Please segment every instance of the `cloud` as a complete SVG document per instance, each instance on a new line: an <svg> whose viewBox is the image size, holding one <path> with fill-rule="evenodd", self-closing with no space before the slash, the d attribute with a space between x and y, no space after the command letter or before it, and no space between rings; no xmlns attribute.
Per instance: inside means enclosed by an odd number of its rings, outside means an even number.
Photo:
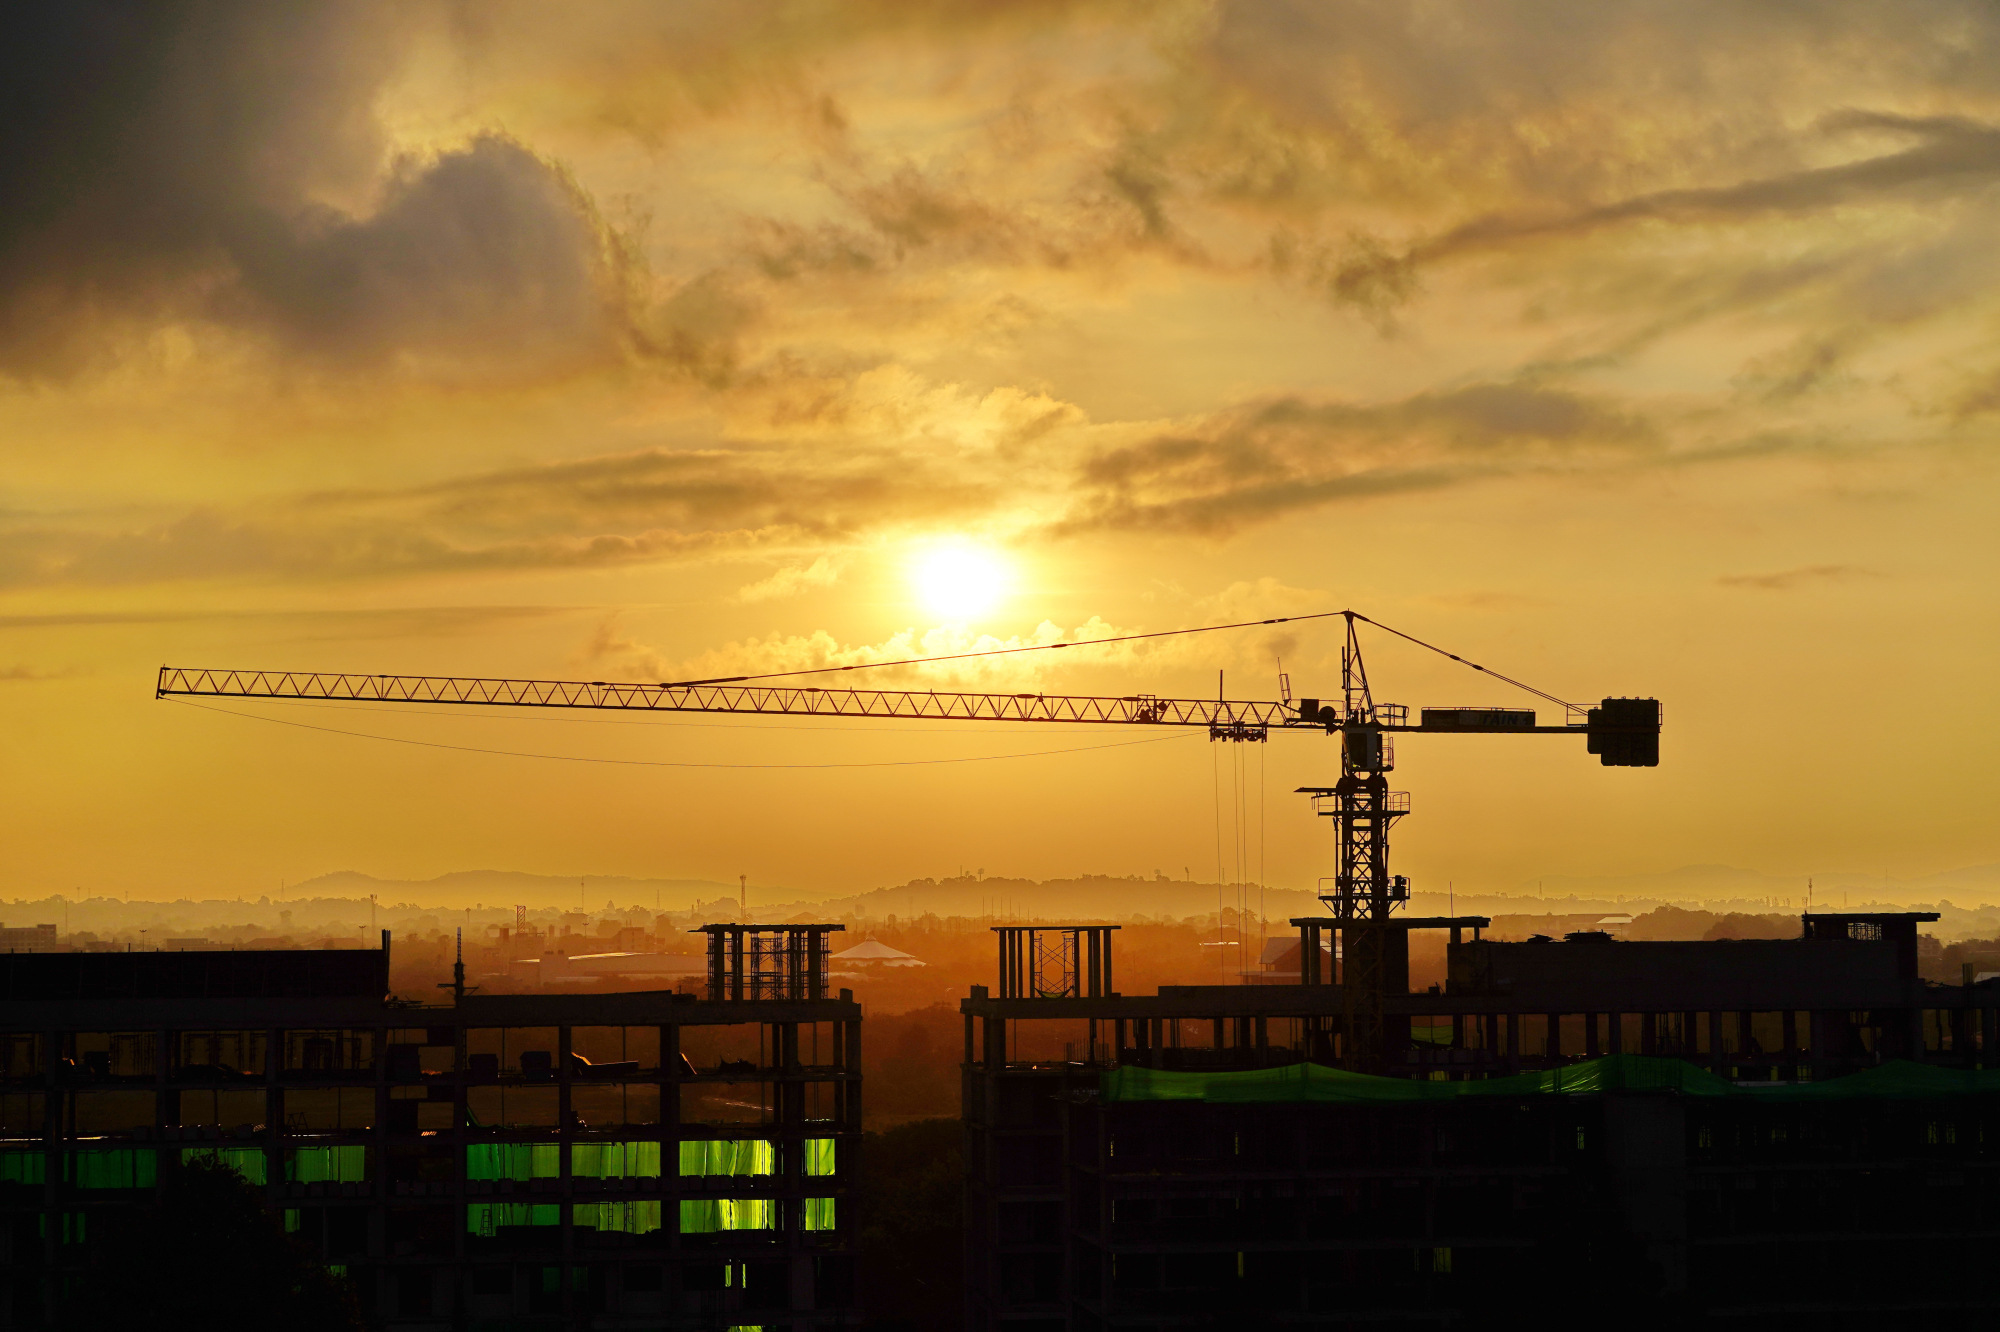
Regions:
<svg viewBox="0 0 2000 1332"><path fill-rule="evenodd" d="M1827 118L1827 130L1894 131L1917 140L1904 149L1835 165L1794 171L1719 187L1661 190L1586 209L1551 215L1498 214L1475 218L1393 255L1377 242L1361 246L1357 255L1334 268L1328 284L1334 297L1358 304L1409 293L1411 270L1425 264L1523 242L1559 241L1638 221L1715 222L1814 212L1896 196L1920 198L1927 191L1958 192L1982 188L2000 179L2000 128L1956 118L1919 118L1856 111Z"/></svg>
<svg viewBox="0 0 2000 1332"><path fill-rule="evenodd" d="M71 5L10 10L0 37L0 85L10 88L8 126L0 135L0 196L10 201L0 229L0 373L48 379L106 362L154 326L176 323L225 327L323 363L460 372L570 363L602 354L620 334L618 252L587 198L563 172L516 141L488 131L450 148L415 155L390 150L372 106L413 39L414 11L383 4L269 6L180 0L136 7L87 1Z"/></svg>
<svg viewBox="0 0 2000 1332"><path fill-rule="evenodd" d="M68 667L57 669L38 668L22 664L0 666L0 683L38 682L79 677L89 673L78 667Z"/></svg>
<svg viewBox="0 0 2000 1332"><path fill-rule="evenodd" d="M906 629L876 644L847 645L823 628L804 635L775 635L732 642L683 662L673 679L690 680L804 671L841 672L838 688L903 688L946 685L974 689L991 688L1005 681L1035 681L1054 668L1082 662L1093 667L1133 659L1135 647L1143 655L1144 645L1116 644L1090 650L1087 659L1063 650L980 657L920 666L899 666L885 664L922 659L997 652L1062 643L1077 644L1134 632L1093 617L1071 630L1043 620L1031 634L1000 637L958 625ZM874 667L851 677L841 669L860 666ZM809 676L792 683L814 683Z"/></svg>
<svg viewBox="0 0 2000 1332"><path fill-rule="evenodd" d="M880 445L859 448L842 432L840 448L777 450L757 447L645 451L473 473L438 482L311 493L239 507L208 506L134 525L75 516L62 522L17 519L0 531L0 588L60 584L105 585L258 577L305 581L604 567L848 540L895 524L949 524L956 515L988 513L1003 490L980 469ZM1010 440L1019 415L1006 404L969 422L989 447ZM879 412L860 411L862 425L880 421ZM828 576L807 569L800 586Z"/></svg>
<svg viewBox="0 0 2000 1332"><path fill-rule="evenodd" d="M1783 591L1825 582L1841 582L1878 576L1870 570L1850 565L1814 565L1768 573L1719 576L1715 581L1722 586L1767 591Z"/></svg>
<svg viewBox="0 0 2000 1332"><path fill-rule="evenodd" d="M737 600L748 603L796 596L810 589L830 587L838 581L840 572L837 566L822 555L807 566L788 566L778 569L765 578L744 586L737 591Z"/></svg>
<svg viewBox="0 0 2000 1332"><path fill-rule="evenodd" d="M653 648L617 630L616 614L606 617L597 625L588 641L573 658L573 664L595 675L600 673L623 680L661 681L673 673L670 664Z"/></svg>
<svg viewBox="0 0 2000 1332"><path fill-rule="evenodd" d="M1218 534L1297 510L1341 501L1444 487L1539 466L1581 466L1606 457L1627 458L1660 450L1662 438L1647 420L1607 400L1561 388L1519 382L1476 384L1378 404L1313 402L1288 397L1222 413L1189 431L1165 434L1099 453L1080 467L1082 499L1060 530L1156 528Z"/></svg>

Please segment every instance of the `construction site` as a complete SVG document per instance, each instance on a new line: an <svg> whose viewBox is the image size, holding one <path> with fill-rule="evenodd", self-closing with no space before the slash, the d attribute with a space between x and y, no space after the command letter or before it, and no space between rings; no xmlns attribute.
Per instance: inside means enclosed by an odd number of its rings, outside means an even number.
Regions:
<svg viewBox="0 0 2000 1332"><path fill-rule="evenodd" d="M1657 766L1663 713L1649 697L1576 705L1377 625L1560 708L1420 708L1375 701L1353 613L1347 612L1339 699L1228 700L839 690L738 679L660 685L161 670L159 695L1199 727L1217 744L1263 744L1282 731L1323 734L1338 748L1339 780L1299 790L1332 825L1334 872L1318 913L1294 917L1288 972L1242 968L1236 983L1119 991L1115 923L994 924L996 973L961 1000L965 1327L973 1332L1491 1323L1496 1292L1540 1273L1560 1300L1617 1300L1641 1325L1656 1317L1827 1326L1993 1309L1972 1250L1986 1235L1986 1119L2000 1104L2000 988L1919 975L1919 912L1804 912L1796 938L1635 941L1595 928L1502 942L1482 914L1410 915L1411 882L1390 869L1390 834L1412 803L1389 786L1397 735L1570 736L1609 769ZM229 1163L357 1293L370 1321L399 1332L500 1327L808 1329L860 1324L854 1177L862 1158L861 1005L828 989L831 924L706 923L706 959L673 990L476 994L458 964L447 1003L386 999L391 939L378 951L23 954L4 958L4 1203L13 1216L6 1312L12 1326L62 1325L104 1211L141 1202L165 1173L196 1159ZM1412 990L1412 936L1443 941L1444 980ZM877 944L862 956L916 960Z"/></svg>

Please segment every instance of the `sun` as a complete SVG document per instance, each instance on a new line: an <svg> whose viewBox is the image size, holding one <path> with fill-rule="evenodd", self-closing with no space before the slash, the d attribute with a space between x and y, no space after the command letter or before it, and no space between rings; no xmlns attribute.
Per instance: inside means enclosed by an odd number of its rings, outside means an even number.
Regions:
<svg viewBox="0 0 2000 1332"><path fill-rule="evenodd" d="M973 543L957 540L934 543L918 553L912 565L913 586L925 610L953 622L962 622L990 612L1007 591L1010 580L1007 564L996 552Z"/></svg>

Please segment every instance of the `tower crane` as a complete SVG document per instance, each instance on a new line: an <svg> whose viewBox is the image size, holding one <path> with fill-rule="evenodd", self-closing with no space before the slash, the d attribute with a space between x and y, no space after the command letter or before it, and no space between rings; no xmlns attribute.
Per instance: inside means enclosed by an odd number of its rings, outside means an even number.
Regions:
<svg viewBox="0 0 2000 1332"><path fill-rule="evenodd" d="M1283 676L1280 701L1174 698L1142 693L1110 696L1019 693L878 690L759 684L757 680L824 672L796 671L659 684L160 667L155 696L436 704L499 707L1127 725L1205 728L1212 742L1266 742L1273 731L1321 733L1339 739L1340 779L1334 786L1298 788L1336 825L1338 866L1332 893L1321 896L1340 932L1344 1062L1354 1068L1380 1069L1389 1055L1384 1003L1392 975L1406 972L1407 934L1394 929L1394 913L1409 901L1409 880L1389 872L1389 832L1410 809L1408 793L1388 790L1397 734L1582 735L1603 766L1657 767L1663 713L1656 698L1603 698L1596 707L1569 703L1349 610L1334 613L1345 619L1340 698L1293 698ZM1406 705L1375 702L1358 635L1357 624L1366 623L1541 697L1561 710L1561 721L1544 724L1533 708L1422 707L1413 725ZM1271 625L1310 616L1257 621ZM1301 979L1309 973L1302 948ZM1406 965L1393 965L1399 949Z"/></svg>

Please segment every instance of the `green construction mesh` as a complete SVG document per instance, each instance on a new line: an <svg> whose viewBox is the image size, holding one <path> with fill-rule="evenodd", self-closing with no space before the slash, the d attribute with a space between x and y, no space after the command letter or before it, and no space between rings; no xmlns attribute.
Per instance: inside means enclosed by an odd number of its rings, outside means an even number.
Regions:
<svg viewBox="0 0 2000 1332"><path fill-rule="evenodd" d="M1777 1101L1867 1098L1926 1098L2000 1091L2000 1070L1967 1071L1936 1068L1907 1061L1892 1061L1867 1071L1825 1081L1782 1085L1741 1085L1730 1082L1682 1060L1620 1054L1545 1071L1454 1082L1371 1076L1308 1063L1236 1072L1176 1072L1127 1065L1101 1074L1100 1097L1105 1102L1169 1101L1372 1104L1434 1102L1466 1098L1672 1090L1688 1096L1746 1098Z"/></svg>
<svg viewBox="0 0 2000 1332"><path fill-rule="evenodd" d="M477 1143L466 1147L466 1176L468 1180L492 1181L503 1180L524 1181L543 1178L557 1178L560 1174L560 1146L553 1143Z"/></svg>
<svg viewBox="0 0 2000 1332"><path fill-rule="evenodd" d="M580 1203L573 1206L573 1224L578 1227L589 1227L601 1232L644 1234L661 1230L663 1223L662 1203L654 1200Z"/></svg>
<svg viewBox="0 0 2000 1332"><path fill-rule="evenodd" d="M87 1189L124 1189L150 1187L156 1183L156 1153L151 1149L93 1149L75 1152L71 1158L73 1179L77 1187Z"/></svg>
<svg viewBox="0 0 2000 1332"><path fill-rule="evenodd" d="M836 1139L804 1139L804 1175L809 1176L830 1176L836 1173Z"/></svg>
<svg viewBox="0 0 2000 1332"><path fill-rule="evenodd" d="M769 1140L692 1140L679 1143L679 1173L684 1176L725 1175L769 1175L775 1173L775 1146Z"/></svg>
<svg viewBox="0 0 2000 1332"><path fill-rule="evenodd" d="M658 1178L662 1172L661 1144L656 1141L630 1141L626 1142L578 1143L572 1146L571 1168L573 1177L599 1179Z"/></svg>
<svg viewBox="0 0 2000 1332"><path fill-rule="evenodd" d="M467 1204L467 1233L489 1238L494 1237L501 1227L524 1226L547 1227L560 1226L560 1205L554 1203L538 1204L507 1202L484 1202Z"/></svg>
<svg viewBox="0 0 2000 1332"><path fill-rule="evenodd" d="M41 1151L8 1150L0 1153L0 1182L30 1185L42 1185L46 1180L46 1157Z"/></svg>
<svg viewBox="0 0 2000 1332"><path fill-rule="evenodd" d="M807 1231L830 1231L836 1229L836 1200L831 1197L810 1197L802 1200L802 1217L803 1229Z"/></svg>
<svg viewBox="0 0 2000 1332"><path fill-rule="evenodd" d="M776 1203L770 1199L683 1199L680 1204L680 1231L684 1234L700 1234L744 1230L768 1230L776 1228Z"/></svg>
<svg viewBox="0 0 2000 1332"><path fill-rule="evenodd" d="M198 1159L215 1161L233 1170L251 1184L263 1186L267 1178L267 1160L263 1148L194 1147L182 1149L181 1159L184 1164Z"/></svg>
<svg viewBox="0 0 2000 1332"><path fill-rule="evenodd" d="M81 1212L71 1213L60 1213L60 1242L64 1244L81 1244L85 1242L86 1228L86 1214ZM48 1214L43 1214L38 1217L38 1237L45 1239L48 1235Z"/></svg>
<svg viewBox="0 0 2000 1332"><path fill-rule="evenodd" d="M286 1165L286 1181L294 1183L360 1183L366 1180L366 1145L345 1145L344 1146L300 1147L289 1149Z"/></svg>

